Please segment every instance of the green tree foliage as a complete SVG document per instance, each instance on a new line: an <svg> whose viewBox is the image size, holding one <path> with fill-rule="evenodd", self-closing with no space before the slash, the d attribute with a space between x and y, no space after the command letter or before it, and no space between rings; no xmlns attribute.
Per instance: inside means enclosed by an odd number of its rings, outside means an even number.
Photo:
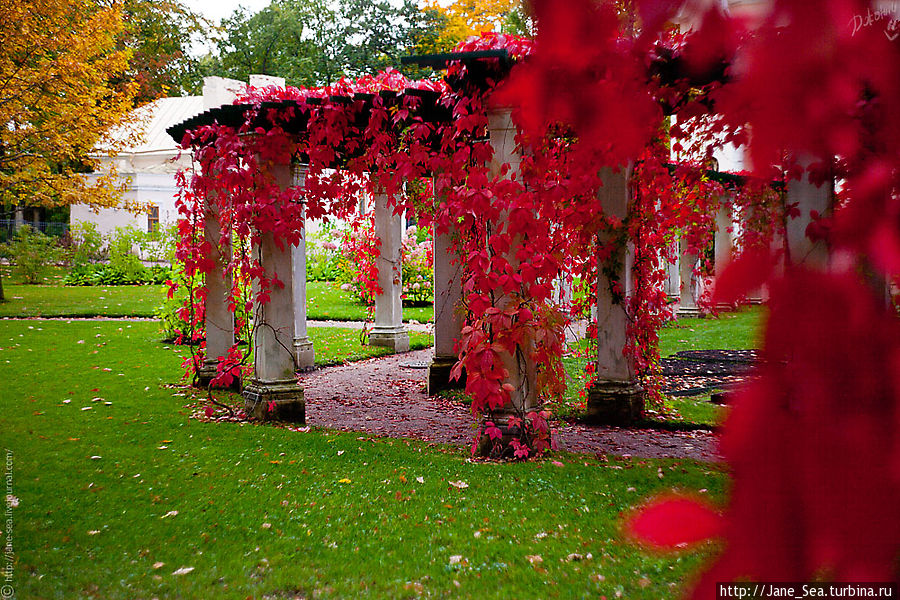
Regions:
<svg viewBox="0 0 900 600"><path fill-rule="evenodd" d="M122 5L125 28L122 44L131 50L132 55L126 76L138 85L136 100L138 104L164 96L176 96L196 91L201 78L198 59L189 54L190 45L194 39L202 39L211 28L211 24L202 17L194 13L178 0L125 0Z"/></svg>
<svg viewBox="0 0 900 600"><path fill-rule="evenodd" d="M413 0L405 0L400 7L386 0L344 0L337 5L311 0L276 0L255 15L240 9L222 23L222 36L217 43L217 55L206 61L204 72L245 80L252 72L284 77L289 84L310 86L321 85L334 81L343 75L354 77L392 67L404 70L407 74L418 75L415 67L401 69L400 57L418 53L421 48L434 48L445 17L436 10L420 10Z"/></svg>

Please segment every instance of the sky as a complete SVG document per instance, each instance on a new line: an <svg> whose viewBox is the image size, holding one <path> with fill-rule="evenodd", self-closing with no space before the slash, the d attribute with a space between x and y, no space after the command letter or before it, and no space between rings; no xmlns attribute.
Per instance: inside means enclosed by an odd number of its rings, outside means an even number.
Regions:
<svg viewBox="0 0 900 600"><path fill-rule="evenodd" d="M229 16L241 6L254 13L267 6L271 0L183 0L183 4L189 9L202 15L217 24L224 18Z"/></svg>

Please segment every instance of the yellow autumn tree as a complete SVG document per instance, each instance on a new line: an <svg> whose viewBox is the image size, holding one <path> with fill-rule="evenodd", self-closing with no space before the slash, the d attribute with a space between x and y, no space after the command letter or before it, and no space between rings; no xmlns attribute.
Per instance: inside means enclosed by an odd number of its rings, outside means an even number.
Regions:
<svg viewBox="0 0 900 600"><path fill-rule="evenodd" d="M514 33L526 33L522 30L527 28L527 14L523 0L457 0L444 7L436 0L424 0L422 10L432 10L442 15L444 22L436 44L440 51L450 51L459 42L471 36L478 35L482 32L499 31Z"/></svg>
<svg viewBox="0 0 900 600"><path fill-rule="evenodd" d="M133 104L135 85L125 79L130 55L120 42L123 31L122 16L118 4L97 0L0 0L0 106L0 201L4 205L55 206L81 202L97 206L110 206L117 203L121 195L112 174L89 182L83 175L94 167L88 153L99 144L103 133L122 124Z"/></svg>

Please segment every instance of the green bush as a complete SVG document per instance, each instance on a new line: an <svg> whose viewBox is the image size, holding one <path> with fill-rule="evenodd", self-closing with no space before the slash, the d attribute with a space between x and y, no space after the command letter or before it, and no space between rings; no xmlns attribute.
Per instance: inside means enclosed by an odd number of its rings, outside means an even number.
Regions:
<svg viewBox="0 0 900 600"><path fill-rule="evenodd" d="M77 224L73 239L75 249L73 253L73 266L63 280L63 284L73 286L161 284L172 277L172 269L158 264L147 268L135 251L136 247L140 248L143 255L156 262L174 262L174 243L173 228L164 228L152 233L147 233L131 228L117 228L114 234L108 238L105 250L95 224L85 222ZM95 263L105 253L108 257L108 263Z"/></svg>
<svg viewBox="0 0 900 600"><path fill-rule="evenodd" d="M29 225L23 225L9 244L7 254L15 265L16 271L25 283L32 284L40 283L48 267L58 261L62 255L55 239L34 230Z"/></svg>
<svg viewBox="0 0 900 600"><path fill-rule="evenodd" d="M73 266L63 279L63 285L76 286L143 285L166 283L164 282L172 277L172 270L168 267L156 265L151 267L146 267L141 264L139 268L128 271L119 266L108 264L83 264Z"/></svg>
<svg viewBox="0 0 900 600"><path fill-rule="evenodd" d="M340 250L341 232L331 223L323 225L320 229L313 232L307 232L306 240L307 262L307 281L334 281L338 279L340 272L340 265L341 259Z"/></svg>
<svg viewBox="0 0 900 600"><path fill-rule="evenodd" d="M101 261L105 256L104 242L96 223L85 221L74 223L70 232L72 248L72 262L74 266L85 265Z"/></svg>

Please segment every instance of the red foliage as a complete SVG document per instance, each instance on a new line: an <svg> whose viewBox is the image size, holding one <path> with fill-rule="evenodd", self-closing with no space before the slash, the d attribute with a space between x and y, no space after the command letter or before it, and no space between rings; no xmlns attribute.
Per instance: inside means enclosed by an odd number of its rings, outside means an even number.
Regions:
<svg viewBox="0 0 900 600"><path fill-rule="evenodd" d="M626 533L650 549L661 551L680 550L720 535L723 530L724 522L720 513L707 503L694 497L672 494L668 494L656 498L641 507L625 520Z"/></svg>

